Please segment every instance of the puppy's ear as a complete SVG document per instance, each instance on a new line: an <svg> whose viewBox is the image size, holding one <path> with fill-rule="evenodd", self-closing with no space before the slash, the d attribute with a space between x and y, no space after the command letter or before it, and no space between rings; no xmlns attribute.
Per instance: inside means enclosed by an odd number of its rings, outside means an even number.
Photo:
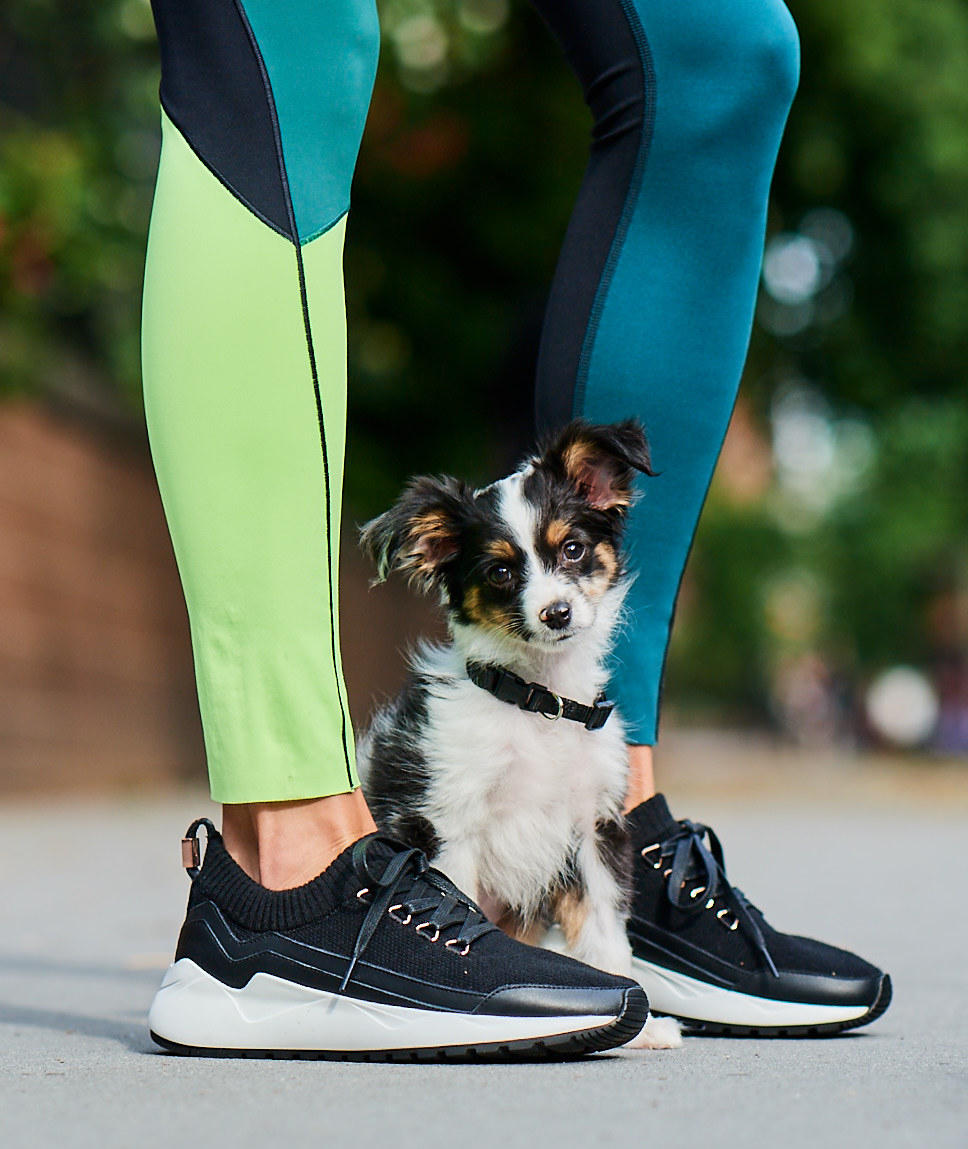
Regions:
<svg viewBox="0 0 968 1149"><path fill-rule="evenodd" d="M549 467L575 486L590 505L599 510L625 510L633 500L635 471L653 477L649 449L641 423L631 419L616 424L595 425L583 420L576 420L567 425L536 462L538 466Z"/></svg>
<svg viewBox="0 0 968 1149"><path fill-rule="evenodd" d="M374 583L383 582L394 571L401 572L410 584L425 592L437 585L444 570L457 556L459 548L461 513L466 496L466 487L451 478L419 477L411 481L395 505L388 511L363 526L360 535L361 547L378 568Z"/></svg>

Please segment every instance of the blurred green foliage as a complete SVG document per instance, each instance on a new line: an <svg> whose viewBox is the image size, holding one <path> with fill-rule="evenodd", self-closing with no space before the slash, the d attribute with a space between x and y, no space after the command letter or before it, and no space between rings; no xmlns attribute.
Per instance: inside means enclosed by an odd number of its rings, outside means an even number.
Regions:
<svg viewBox="0 0 968 1149"><path fill-rule="evenodd" d="M71 0L6 0L0 19L0 388L43 394L58 387L60 379L80 376L90 388L117 392L121 403L139 403L138 315L145 237L158 147L156 49L149 7L140 0Z"/></svg>
<svg viewBox="0 0 968 1149"><path fill-rule="evenodd" d="M939 596L966 593L968 407L963 380L968 353L968 9L963 0L792 0L803 44L802 82L779 162L771 212L771 235L804 241L829 262L807 295L762 293L744 393L764 447L807 431L829 456L824 467L775 459L775 477L751 500L716 486L700 531L669 671L674 698L758 717L768 711L776 664L793 649L817 650L856 681L899 659L927 666L939 647L928 617ZM455 470L471 478L494 477L530 435L531 375L543 301L584 161L589 122L576 85L548 33L527 5L499 0L383 0L384 52L355 185L346 259L350 342L351 417L346 495L352 514L381 510L412 471ZM0 388L9 393L92 395L140 418L137 309L158 139L156 50L147 0L6 0L0 18ZM805 416L782 397L793 392L813 405ZM831 219L844 243L832 256ZM849 443L867 445L848 467Z"/></svg>
<svg viewBox="0 0 968 1149"><path fill-rule="evenodd" d="M790 4L801 31L803 62L801 87L789 125L773 189L778 224L789 227L814 205L834 206L844 212L856 228L856 252L850 268L854 303L842 322L793 346L833 398L856 402L872 412L909 395L961 392L968 353L968 231L966 212L968 201L968 7L963 0L858 0L846 6L834 0L800 0Z"/></svg>

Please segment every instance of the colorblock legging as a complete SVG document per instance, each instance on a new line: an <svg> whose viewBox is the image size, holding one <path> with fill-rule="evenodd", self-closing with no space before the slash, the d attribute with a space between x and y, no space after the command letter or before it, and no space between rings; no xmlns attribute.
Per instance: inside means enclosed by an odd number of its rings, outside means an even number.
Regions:
<svg viewBox="0 0 968 1149"><path fill-rule="evenodd" d="M352 733L339 659L337 569L346 397L342 246L351 181L375 74L379 33L373 0L152 0L162 52L163 145L149 238L143 321L144 390L152 451L188 605L213 798L230 803L295 799L344 792L356 786ZM749 339L772 168L797 76L797 34L781 0L534 0L581 83L595 121L590 159L552 287L538 371L538 421L546 429L579 414L601 422L637 415L648 428L658 471L633 513L628 540L638 577L629 600L629 622L616 653L613 686L634 743L654 742L663 664L680 577L733 404Z"/></svg>

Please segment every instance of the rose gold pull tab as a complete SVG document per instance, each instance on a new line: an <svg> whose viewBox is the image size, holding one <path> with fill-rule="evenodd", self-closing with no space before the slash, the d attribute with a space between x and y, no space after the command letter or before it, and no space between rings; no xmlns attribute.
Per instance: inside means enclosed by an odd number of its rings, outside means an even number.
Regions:
<svg viewBox="0 0 968 1149"><path fill-rule="evenodd" d="M192 881L198 877L201 865L201 848L198 836L199 830L204 826L208 843L219 836L212 822L208 819L203 817L195 820L188 828L185 837L181 840L182 863Z"/></svg>
<svg viewBox="0 0 968 1149"><path fill-rule="evenodd" d="M195 836L183 838L181 842L182 862L183 866L186 870L199 869L201 862L201 852L199 839Z"/></svg>

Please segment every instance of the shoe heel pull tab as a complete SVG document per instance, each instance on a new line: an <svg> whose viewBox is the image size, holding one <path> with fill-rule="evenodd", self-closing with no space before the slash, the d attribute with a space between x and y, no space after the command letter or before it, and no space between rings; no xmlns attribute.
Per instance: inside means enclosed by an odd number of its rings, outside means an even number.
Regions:
<svg viewBox="0 0 968 1149"><path fill-rule="evenodd" d="M202 858L200 842L197 835L200 828L204 826L206 830L206 836L209 840L216 831L213 823L208 818L200 818L195 820L187 830L186 835L181 841L181 850L182 864L193 882L196 878L200 870Z"/></svg>

